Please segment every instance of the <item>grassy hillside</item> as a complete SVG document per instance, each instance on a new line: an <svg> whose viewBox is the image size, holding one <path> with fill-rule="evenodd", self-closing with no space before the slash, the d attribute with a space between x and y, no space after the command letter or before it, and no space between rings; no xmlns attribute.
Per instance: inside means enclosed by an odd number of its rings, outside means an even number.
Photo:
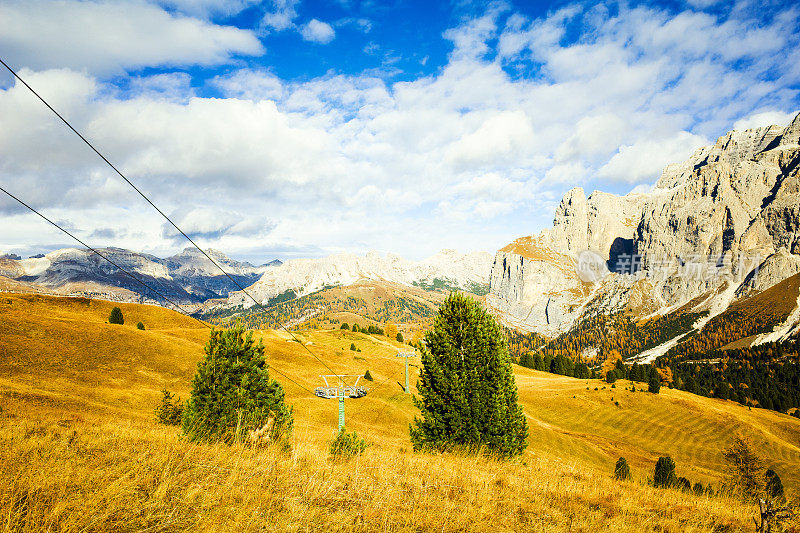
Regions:
<svg viewBox="0 0 800 533"><path fill-rule="evenodd" d="M747 531L753 508L721 498L696 497L644 486L658 456L669 454L677 461L678 475L718 486L724 469L721 451L737 431L750 437L793 495L800 487L800 420L777 413L666 389L658 395L630 391L630 382L618 381L615 388L597 381L578 380L515 367L520 395L530 426L530 445L524 457L508 464L477 458L411 454L407 428L416 411L402 390L403 362L394 353L408 348L389 339L338 330L306 330L298 333L301 343L275 331L258 332L267 347L268 363L297 383L275 373L296 413L292 453L185 444L174 429L152 423L152 412L165 386L185 398L208 331L202 324L159 307L122 304L125 326L105 324L113 303L80 299L0 293L0 523L8 530L43 529L45 522L66 530L153 529L260 529L269 524L280 530L436 530L627 531ZM337 403L308 394L331 369L337 373L360 374L369 369L375 380L367 398L346 401L347 424L372 444L364 458L345 464L328 462L324 448L336 429ZM618 484L609 477L620 454L630 462L635 482ZM147 326L144 332L134 328L139 319ZM318 362L300 343L326 363ZM351 342L362 351L350 351Z"/></svg>
<svg viewBox="0 0 800 533"><path fill-rule="evenodd" d="M291 298L268 305L268 313L254 306L246 309L239 308L213 309L213 300L205 305L213 310L204 312L203 317L216 323L226 324L238 320L249 328L277 328L281 326L293 328L323 328L338 327L341 323L356 324L363 327L371 325L382 326L389 322L397 325L398 329L408 338L431 321L447 293L442 290L431 290L394 283L364 280L351 285L330 287L295 299L290 290Z"/></svg>

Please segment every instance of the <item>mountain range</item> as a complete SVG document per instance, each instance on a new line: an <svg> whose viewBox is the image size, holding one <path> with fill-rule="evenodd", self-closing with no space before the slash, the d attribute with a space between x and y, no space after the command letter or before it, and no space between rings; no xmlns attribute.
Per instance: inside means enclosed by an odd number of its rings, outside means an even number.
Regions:
<svg viewBox="0 0 800 533"><path fill-rule="evenodd" d="M651 337L637 357L648 362L672 348L688 333L708 330L722 319L735 321L743 316L760 327L741 327L750 344L786 339L800 329L800 277L791 282L800 271L800 114L787 127L773 126L729 132L712 145L698 149L687 161L668 165L652 190L619 196L595 190L589 196L579 187L570 190L559 203L551 228L520 238L491 255L485 252L461 253L448 249L418 262L372 251L363 256L344 253L318 259L277 260L258 266L236 261L213 249L206 252L246 290L246 295L198 251L190 247L167 259L116 248L99 250L171 299L217 317L250 312L254 299L266 306L306 297L333 287L349 287L366 282L379 283L383 292L409 287L430 291L462 290L479 295L506 326L550 340L583 335L597 317L623 317L630 322L656 324L661 333ZM160 298L90 251L69 248L26 259L0 255L0 288L37 290L126 301L162 302ZM764 298L778 293L782 299L769 313L747 314L748 302L771 306ZM585 346L584 352L594 354L603 347ZM313 308L317 303L305 302L298 309ZM344 303L347 295L335 296Z"/></svg>
<svg viewBox="0 0 800 533"><path fill-rule="evenodd" d="M623 314L635 322L680 314L697 317L644 359L651 361L689 332L698 331L736 302L745 301L800 272L800 114L786 127L773 126L729 132L713 145L699 149L686 161L667 166L651 191L618 196L596 191L587 196L581 187L566 193L557 209L552 228L514 241L495 253L487 302L508 325L551 338L566 334L593 316ZM796 284L790 287L792 305L781 318L779 338L786 338L797 331L799 298Z"/></svg>
<svg viewBox="0 0 800 533"><path fill-rule="evenodd" d="M363 256L340 254L318 259L296 259L283 263L277 260L258 266L232 260L221 252L209 249L205 252L230 275L239 286L224 275L197 249L187 248L177 255L162 259L152 255L116 248L102 248L99 252L140 279L140 283L98 255L88 250L68 248L25 259L10 255L0 256L0 277L6 278L6 285L16 290L24 289L70 295L99 297L119 301L165 303L160 296L142 285L150 286L177 303L191 305L207 302L205 310L245 309L255 305L250 295L264 305L301 297L330 287L351 285L360 281L377 281L416 287L425 290L461 290L484 295L489 291L488 278L492 257L488 252L460 253L448 249L421 261L411 261L393 254L382 255L377 252L370 252ZM244 287L247 294L238 289Z"/></svg>
<svg viewBox="0 0 800 533"><path fill-rule="evenodd" d="M179 304L197 304L212 298L225 298L237 286L231 279L221 273L210 260L194 248L187 248L175 255L164 259L148 254L117 248L101 248L98 252L140 279L140 283L92 251L81 249L67 248L25 259L10 255L0 256L0 275L16 282L16 286L73 295L93 296L120 301L144 301L164 304L163 299L153 291L147 289L143 283ZM233 260L221 252L211 249L205 252L240 285L247 286L255 282L264 272L282 263L276 260L260 266Z"/></svg>

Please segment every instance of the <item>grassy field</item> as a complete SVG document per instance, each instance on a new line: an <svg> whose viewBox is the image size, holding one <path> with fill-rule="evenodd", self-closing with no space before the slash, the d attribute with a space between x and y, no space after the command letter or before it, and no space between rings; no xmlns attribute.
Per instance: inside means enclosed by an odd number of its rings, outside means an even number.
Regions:
<svg viewBox="0 0 800 533"><path fill-rule="evenodd" d="M0 526L11 531L197 530L388 531L752 531L753 507L721 497L698 497L645 485L659 455L671 455L677 463L677 475L719 487L725 469L721 451L739 431L756 443L767 464L780 474L791 496L800 489L800 421L785 415L664 388L659 395L630 391L631 383L618 380L615 388L596 380L577 380L515 367L520 396L530 426L530 446L524 456L511 462L447 455L412 454L407 430L415 412L410 397L402 392L403 362L394 355L409 348L386 338L345 331L308 330L298 333L300 343L277 331L256 332L264 341L268 360L296 412L291 451L191 445L181 440L177 429L155 425L152 414L164 386L185 398L208 331L202 324L159 307L121 304L126 325L107 325L111 302L4 293L0 295ZM374 378L367 398L346 401L347 423L371 444L363 458L342 463L327 459L326 445L336 432L337 404L308 394L330 372L360 374L368 369ZM611 480L614 462L622 454L632 466L634 481L622 483ZM134 328L141 319L146 331Z"/></svg>

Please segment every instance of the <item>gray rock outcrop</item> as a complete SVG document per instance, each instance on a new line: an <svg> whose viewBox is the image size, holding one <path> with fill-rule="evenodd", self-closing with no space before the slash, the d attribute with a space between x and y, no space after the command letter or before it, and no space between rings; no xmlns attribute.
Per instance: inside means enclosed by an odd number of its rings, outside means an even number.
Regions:
<svg viewBox="0 0 800 533"><path fill-rule="evenodd" d="M731 298L762 290L796 273L800 265L800 114L786 127L773 126L727 133L712 146L698 149L687 161L667 166L651 193L618 196L596 191L587 198L580 187L567 192L556 212L553 225L536 236L520 239L497 252L492 272L488 301L508 324L550 335L566 331L588 308L609 311L627 309L644 315L673 308L704 294L724 293ZM588 280L581 274L583 252L588 249L607 262L610 273Z"/></svg>

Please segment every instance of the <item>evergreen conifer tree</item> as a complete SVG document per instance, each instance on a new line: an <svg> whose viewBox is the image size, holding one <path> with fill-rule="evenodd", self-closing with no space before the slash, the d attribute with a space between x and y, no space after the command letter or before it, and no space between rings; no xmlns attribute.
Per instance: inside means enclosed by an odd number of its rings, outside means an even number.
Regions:
<svg viewBox="0 0 800 533"><path fill-rule="evenodd" d="M620 457L617 462L615 466L614 474L614 478L618 480L627 480L631 478L631 474L629 465L624 457Z"/></svg>
<svg viewBox="0 0 800 533"><path fill-rule="evenodd" d="M444 450L459 448L475 451L484 446L487 451L504 456L512 456L521 453L527 445L528 427L517 398L517 389L508 354L506 340L497 322L472 298L453 292L441 306L430 331L425 334L424 343L420 346L422 365L418 387L420 396L414 398L414 404L420 409L422 417L416 417L410 428L411 440L415 450L425 449Z"/></svg>
<svg viewBox="0 0 800 533"><path fill-rule="evenodd" d="M182 422L183 431L190 441L223 442L230 443L245 438L249 431L264 428L272 420L269 432L269 439L274 441L290 434L293 424L293 410L285 404L283 389L278 382L270 378L264 356L264 347L261 341L257 344L252 340L252 332L245 333L244 329L239 323L232 329L212 329L208 343L204 346L206 357L198 363L197 371L193 379L191 395L184 411Z"/></svg>
<svg viewBox="0 0 800 533"><path fill-rule="evenodd" d="M114 306L111 311L108 320L109 324L117 324L122 325L124 324L124 320L122 312L118 306Z"/></svg>
<svg viewBox="0 0 800 533"><path fill-rule="evenodd" d="M660 391L660 380L658 376L658 373L654 371L650 373L648 385L648 392L655 394L658 394Z"/></svg>
<svg viewBox="0 0 800 533"><path fill-rule="evenodd" d="M654 471L653 484L654 486L660 488L666 488L674 486L677 482L677 478L675 472L675 464L672 458L668 456L658 458Z"/></svg>
<svg viewBox="0 0 800 533"><path fill-rule="evenodd" d="M767 496L777 501L782 501L784 498L784 489L779 475L773 469L767 469L765 475L765 489Z"/></svg>

